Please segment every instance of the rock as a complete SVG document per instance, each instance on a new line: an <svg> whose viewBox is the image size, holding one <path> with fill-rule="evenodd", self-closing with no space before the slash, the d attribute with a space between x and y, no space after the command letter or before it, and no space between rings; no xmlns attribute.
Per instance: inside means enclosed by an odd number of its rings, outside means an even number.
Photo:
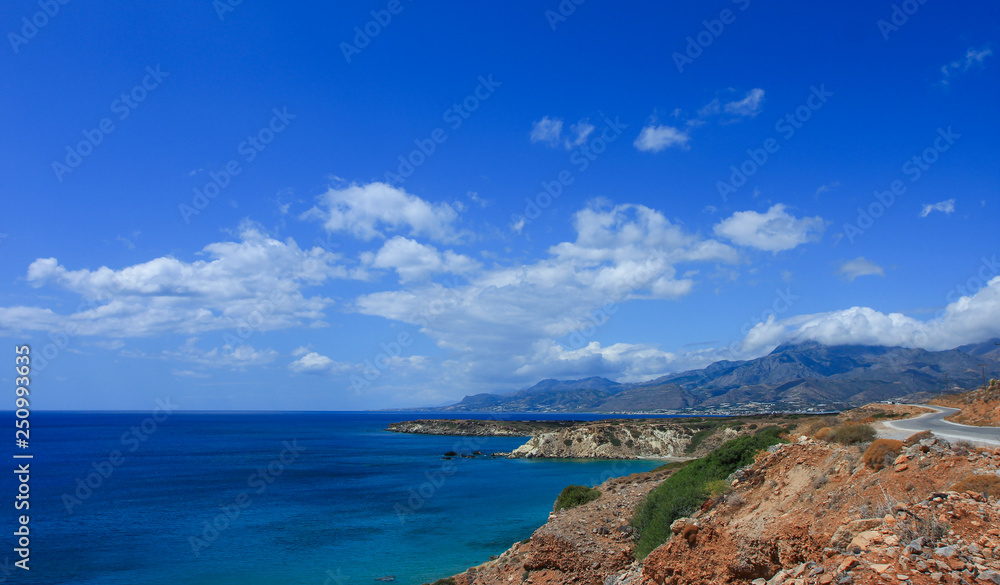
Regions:
<svg viewBox="0 0 1000 585"><path fill-rule="evenodd" d="M934 550L934 554L939 557L950 558L956 556L957 552L953 547L949 546L943 546L945 547L940 547Z"/></svg>
<svg viewBox="0 0 1000 585"><path fill-rule="evenodd" d="M766 579L760 578L756 578L758 579L754 579L751 583L753 585L766 585L767 583Z"/></svg>
<svg viewBox="0 0 1000 585"><path fill-rule="evenodd" d="M901 463L894 466L894 471L896 472L900 472L904 471L909 468L907 463Z"/></svg>
<svg viewBox="0 0 1000 585"><path fill-rule="evenodd" d="M849 556L842 561L838 568L839 573L845 572L857 566L858 562L856 558L852 556Z"/></svg>
<svg viewBox="0 0 1000 585"><path fill-rule="evenodd" d="M979 579L982 581L986 581L991 582L995 584L1000 585L1000 574L996 571L990 570L979 573Z"/></svg>
<svg viewBox="0 0 1000 585"><path fill-rule="evenodd" d="M863 519L855 520L839 527L834 533L831 539L831 546L838 549L844 549L858 533L878 527L884 521L880 518Z"/></svg>
<svg viewBox="0 0 1000 585"><path fill-rule="evenodd" d="M883 573L891 566L887 564L871 564L870 566L872 570L881 575Z"/></svg>
<svg viewBox="0 0 1000 585"><path fill-rule="evenodd" d="M681 533L686 525L690 522L690 518L682 517L672 522L670 528L672 534L677 534Z"/></svg>

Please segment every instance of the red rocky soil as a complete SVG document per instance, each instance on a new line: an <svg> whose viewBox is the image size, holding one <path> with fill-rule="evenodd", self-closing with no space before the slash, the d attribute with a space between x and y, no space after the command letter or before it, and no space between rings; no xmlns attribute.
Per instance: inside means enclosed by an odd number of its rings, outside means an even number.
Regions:
<svg viewBox="0 0 1000 585"><path fill-rule="evenodd" d="M890 466L875 472L862 464L860 447L836 445L797 436L798 442L776 446L759 455L756 462L731 476L733 490L687 519L673 523L674 536L641 562L633 562L629 521L634 507L668 472L632 475L602 483L602 496L594 502L555 514L526 541L517 544L496 559L454 577L457 585L523 584L666 585L722 584L785 585L898 583L1000 584L1000 504L995 497L948 491L954 484L973 474L999 474L1000 450L967 450L933 438L906 448Z"/></svg>

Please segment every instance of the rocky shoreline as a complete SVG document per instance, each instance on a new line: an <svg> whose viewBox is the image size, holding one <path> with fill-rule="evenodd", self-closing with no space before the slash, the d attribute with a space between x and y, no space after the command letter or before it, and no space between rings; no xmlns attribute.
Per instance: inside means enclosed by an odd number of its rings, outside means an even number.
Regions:
<svg viewBox="0 0 1000 585"><path fill-rule="evenodd" d="M403 433L470 436L528 437L526 443L508 453L496 453L492 455L513 458L652 459L685 459L706 454L724 442L752 432L761 426L786 423L789 418L778 415L766 417L667 419L612 419L597 421L519 421L428 419L389 424L388 431Z"/></svg>
<svg viewBox="0 0 1000 585"><path fill-rule="evenodd" d="M447 579L455 585L550 585L573 583L617 585L815 585L1000 583L1000 503L996 496L954 487L970 477L996 477L1000 470L1000 450L970 449L930 438L902 450L895 463L875 471L861 460L861 449L793 435L794 443L774 446L731 477L729 490L709 500L689 517L673 522L671 538L641 561L635 560L629 520L636 504L672 471L666 468L609 480L599 486L600 498L577 507L551 514L547 523L494 559Z"/></svg>

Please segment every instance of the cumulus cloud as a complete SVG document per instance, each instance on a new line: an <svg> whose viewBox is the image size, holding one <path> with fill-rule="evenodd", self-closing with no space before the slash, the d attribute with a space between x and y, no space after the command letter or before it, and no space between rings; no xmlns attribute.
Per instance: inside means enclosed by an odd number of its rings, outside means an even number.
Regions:
<svg viewBox="0 0 1000 585"><path fill-rule="evenodd" d="M319 375L324 374L343 374L358 369L352 364L335 361L328 357L312 351L309 351L290 364L289 369L295 373L303 373Z"/></svg>
<svg viewBox="0 0 1000 585"><path fill-rule="evenodd" d="M870 275L885 276L884 269L876 264L868 260L862 256L857 257L857 258L843 262L840 267L838 273L843 279L853 282L857 277Z"/></svg>
<svg viewBox="0 0 1000 585"><path fill-rule="evenodd" d="M950 78L954 75L967 71L974 66L983 67L985 58L993 55L992 50L988 48L977 49L969 47L964 57L944 65L941 69L942 77L939 83L946 85L950 83Z"/></svg>
<svg viewBox="0 0 1000 585"><path fill-rule="evenodd" d="M136 337L167 333L194 334L211 330L254 331L322 324L324 309L333 302L321 296L306 296L303 290L331 279L350 278L353 273L339 263L339 257L318 247L303 250L291 239L280 241L270 237L253 224L245 223L240 227L239 240L209 244L198 254L207 258L190 262L168 256L116 270L111 268L69 270L53 258L38 258L28 267L26 281L33 287L57 287L81 296L81 302L71 314L58 314L46 308L30 307L0 307L0 330L62 330L81 335L100 335L112 337Z"/></svg>
<svg viewBox="0 0 1000 585"><path fill-rule="evenodd" d="M820 216L796 218L787 212L784 204L776 204L764 213L749 211L737 212L714 226L714 234L727 238L738 245L756 248L767 251L776 252L792 249L802 244L818 240L825 228L825 221Z"/></svg>
<svg viewBox="0 0 1000 585"><path fill-rule="evenodd" d="M448 203L431 203L404 190L381 182L375 182L363 185L352 184L342 189L332 188L318 198L319 203L303 215L302 219L319 219L329 232L346 232L361 240L368 240L386 237L386 233L404 230L411 236L423 236L436 241L456 241L462 236L455 226L458 216L456 209Z"/></svg>
<svg viewBox="0 0 1000 585"><path fill-rule="evenodd" d="M688 133L675 127L663 125L651 125L643 128L633 144L638 150L646 152L658 152L671 147L688 148L688 144L690 137Z"/></svg>
<svg viewBox="0 0 1000 585"><path fill-rule="evenodd" d="M595 128L588 120L582 120L570 126L564 139L563 135L564 121L559 118L550 118L546 116L534 123L530 135L531 143L543 143L552 147L563 146L568 150L584 144Z"/></svg>
<svg viewBox="0 0 1000 585"><path fill-rule="evenodd" d="M793 317L778 321L772 318L755 326L739 345L740 356L754 357L768 352L781 343L788 342L814 341L830 345L857 344L919 348L930 350L943 350L1000 336L1000 276L995 276L980 289L970 294L957 297L927 322L899 313L883 313L868 307L857 306L842 310Z"/></svg>
<svg viewBox="0 0 1000 585"><path fill-rule="evenodd" d="M598 341L592 341L573 350L551 340L542 340L535 343L525 363L515 371L515 375L525 379L564 378L599 376L607 377L622 382L638 382L660 375L671 369L677 359L676 355L646 344L618 343L603 347Z"/></svg>
<svg viewBox="0 0 1000 585"><path fill-rule="evenodd" d="M531 142L536 143L540 142L552 145L558 144L561 135L563 124L563 120L559 118L552 119L546 116L534 123L530 135Z"/></svg>
<svg viewBox="0 0 1000 585"><path fill-rule="evenodd" d="M363 260L375 268L395 269L401 282L426 279L437 273L450 273L461 274L473 271L481 267L480 263L468 257L449 250L442 253L433 247L401 236L396 236L386 242L376 253L363 255Z"/></svg>
<svg viewBox="0 0 1000 585"><path fill-rule="evenodd" d="M577 238L548 248L548 257L530 264L480 269L467 275L465 281L445 284L418 281L412 289L376 292L356 298L354 310L414 325L442 347L457 352L462 358L442 365L452 383L481 385L488 380L509 380L513 371L518 379L529 383L540 370L531 370L540 345L593 326L596 313L614 311L618 304L633 299L676 299L688 294L696 287L695 272L679 271L676 266L698 263L737 263L739 253L727 244L695 235L670 222L659 211L640 205L625 204L613 206L596 202L574 214L573 223ZM602 348L601 353L609 372L638 374L641 368L627 364L647 354L620 346L613 349ZM567 354L562 364L577 354Z"/></svg>
<svg viewBox="0 0 1000 585"><path fill-rule="evenodd" d="M186 340L185 344L176 350L164 350L159 357L166 359L179 360L210 367L237 369L260 366L270 363L279 355L273 349L259 350L247 344L232 345L228 344L207 350L198 347L199 338L193 337Z"/></svg>
<svg viewBox="0 0 1000 585"><path fill-rule="evenodd" d="M954 213L955 207L955 199L951 199L932 204L925 204L919 214L919 217L924 218L934 211L939 211L946 214Z"/></svg>
<svg viewBox="0 0 1000 585"><path fill-rule="evenodd" d="M759 88L754 88L749 91L743 99L726 103L723 108L726 113L743 117L753 117L762 111L765 92Z"/></svg>

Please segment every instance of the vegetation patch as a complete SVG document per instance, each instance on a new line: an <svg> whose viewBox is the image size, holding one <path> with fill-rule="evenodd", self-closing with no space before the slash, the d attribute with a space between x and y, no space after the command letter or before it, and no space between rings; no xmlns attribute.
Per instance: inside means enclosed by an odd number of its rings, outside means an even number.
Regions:
<svg viewBox="0 0 1000 585"><path fill-rule="evenodd" d="M920 441L925 439L929 439L933 437L932 431L928 431L924 430L914 434L907 438L904 442L904 447L909 447L915 445Z"/></svg>
<svg viewBox="0 0 1000 585"><path fill-rule="evenodd" d="M863 455L862 460L867 467L875 471L878 471L891 465L900 452L903 446L903 441L884 439L878 439L873 441Z"/></svg>
<svg viewBox="0 0 1000 585"><path fill-rule="evenodd" d="M593 501L600 497L601 492L595 488L578 485L570 485L563 489L557 498L554 505L554 511L573 508Z"/></svg>
<svg viewBox="0 0 1000 585"><path fill-rule="evenodd" d="M724 480L736 470L752 463L756 454L763 449L784 441L779 437L784 431L781 427L771 426L762 429L753 435L742 437L728 441L707 456L688 462L649 493L643 503L638 506L630 523L638 534L635 556L641 559L671 536L670 525L674 520L691 514L711 495L709 485L714 480Z"/></svg>
<svg viewBox="0 0 1000 585"><path fill-rule="evenodd" d="M871 425L866 423L846 422L834 428L832 428L826 440L846 445L855 444L872 441L876 438L877 434L876 430Z"/></svg>
<svg viewBox="0 0 1000 585"><path fill-rule="evenodd" d="M712 434L714 427L707 427L709 428L704 428L698 431L693 434L684 450L686 454L694 453L697 448L708 436Z"/></svg>
<svg viewBox="0 0 1000 585"><path fill-rule="evenodd" d="M1000 477L993 475L970 475L954 485L950 489L957 492L980 493L985 494L989 497L1000 497Z"/></svg>

